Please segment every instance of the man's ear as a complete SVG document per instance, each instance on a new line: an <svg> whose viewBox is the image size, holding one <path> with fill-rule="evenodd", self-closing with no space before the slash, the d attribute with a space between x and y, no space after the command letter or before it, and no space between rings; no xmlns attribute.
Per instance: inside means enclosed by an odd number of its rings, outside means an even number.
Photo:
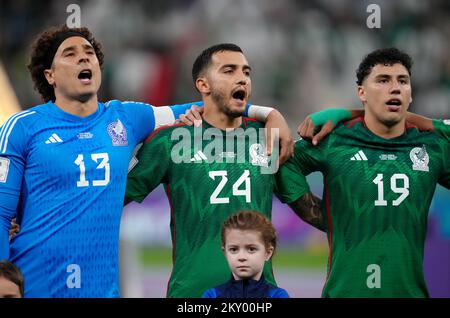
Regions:
<svg viewBox="0 0 450 318"><path fill-rule="evenodd" d="M366 96L365 94L365 90L363 86L361 85L360 84L357 88L357 94L360 99L363 103L367 102Z"/></svg>
<svg viewBox="0 0 450 318"><path fill-rule="evenodd" d="M409 103L407 105L406 110L408 110L413 100L412 96L410 96Z"/></svg>
<svg viewBox="0 0 450 318"><path fill-rule="evenodd" d="M44 75L47 80L47 81L49 84L49 85L53 86L55 82L53 75L54 74L52 69L48 69L44 70Z"/></svg>
<svg viewBox="0 0 450 318"><path fill-rule="evenodd" d="M204 76L198 77L195 83L197 90L202 94L208 95L211 91L210 86L206 77Z"/></svg>

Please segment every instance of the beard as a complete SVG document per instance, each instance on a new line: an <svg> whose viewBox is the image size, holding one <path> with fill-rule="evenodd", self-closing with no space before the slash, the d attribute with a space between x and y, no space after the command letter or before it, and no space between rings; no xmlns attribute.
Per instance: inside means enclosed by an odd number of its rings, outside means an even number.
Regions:
<svg viewBox="0 0 450 318"><path fill-rule="evenodd" d="M232 118L236 118L239 117L244 116L245 112L245 108L244 110L232 110L226 101L227 99L224 93L217 91L213 89L211 93L211 97L213 101L218 107L220 111L221 111L228 116Z"/></svg>

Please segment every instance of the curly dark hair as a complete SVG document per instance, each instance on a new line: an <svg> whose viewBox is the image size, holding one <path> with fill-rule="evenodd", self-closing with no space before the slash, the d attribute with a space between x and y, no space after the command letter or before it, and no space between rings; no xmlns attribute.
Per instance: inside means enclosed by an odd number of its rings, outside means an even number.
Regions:
<svg viewBox="0 0 450 318"><path fill-rule="evenodd" d="M357 81L356 80L357 85L361 85L365 78L369 75L371 71L374 66L379 64L392 66L394 64L399 63L403 65L407 70L411 77L411 69L413 62L411 57L407 53L403 52L396 48L385 48L383 49L379 49L372 52L365 56L361 63L356 71Z"/></svg>
<svg viewBox="0 0 450 318"><path fill-rule="evenodd" d="M104 60L104 55L101 49L101 45L93 36L89 29L85 27L77 28L70 28L65 25L57 27L53 27L40 34L32 45L30 62L27 66L30 72L34 84L34 88L38 91L45 102L51 101L55 101L54 88L48 82L44 74L44 70L49 69L48 61L49 55L52 51L52 47L56 38L67 32L73 31L79 33L89 41L93 47L101 68Z"/></svg>

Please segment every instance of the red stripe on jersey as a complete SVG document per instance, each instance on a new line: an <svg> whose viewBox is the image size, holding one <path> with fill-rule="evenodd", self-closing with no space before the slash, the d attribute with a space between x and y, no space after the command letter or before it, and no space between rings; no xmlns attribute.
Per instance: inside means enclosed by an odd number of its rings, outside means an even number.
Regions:
<svg viewBox="0 0 450 318"><path fill-rule="evenodd" d="M419 130L419 128L417 126L410 122L406 121L405 124L406 129L415 129Z"/></svg>
<svg viewBox="0 0 450 318"><path fill-rule="evenodd" d="M243 117L244 121L247 121L258 122L258 120L253 118L251 118Z"/></svg>
<svg viewBox="0 0 450 318"><path fill-rule="evenodd" d="M323 287L322 292L322 296L323 298L323 293L329 277L331 271L332 251L332 224L330 206L330 200L327 182L326 177L324 177L324 184L326 196L326 206L328 222L328 226L329 244L328 268L326 280Z"/></svg>
<svg viewBox="0 0 450 318"><path fill-rule="evenodd" d="M173 233L172 246L172 263L174 264L176 249L176 227L174 217L171 193L169 184L166 184L166 187L165 187L169 202L171 214L171 222L173 222L173 230L172 235ZM168 292L171 279L173 272L173 266L172 264L172 269L170 277L167 284L166 293L166 299L168 296Z"/></svg>
<svg viewBox="0 0 450 318"><path fill-rule="evenodd" d="M155 130L151 133L149 134L145 141L145 143L147 143L159 132L163 130L168 128L175 127L186 126L186 124L182 123L179 124L167 125L162 126Z"/></svg>
<svg viewBox="0 0 450 318"><path fill-rule="evenodd" d="M343 123L348 128L350 128L359 122L362 122L364 126L365 127L367 128L365 123L364 120L364 116L363 118L362 116L355 119L352 119ZM418 129L419 131L419 128L411 122L405 121L405 128L408 129Z"/></svg>
<svg viewBox="0 0 450 318"><path fill-rule="evenodd" d="M353 126L357 123L360 122L364 122L364 118L362 116L355 119L352 119L348 121L344 122L344 124L347 128L351 128Z"/></svg>
<svg viewBox="0 0 450 318"><path fill-rule="evenodd" d="M248 126L247 122L251 121L252 122L258 122L256 119L252 118L247 118L243 117L244 128L246 129Z"/></svg>

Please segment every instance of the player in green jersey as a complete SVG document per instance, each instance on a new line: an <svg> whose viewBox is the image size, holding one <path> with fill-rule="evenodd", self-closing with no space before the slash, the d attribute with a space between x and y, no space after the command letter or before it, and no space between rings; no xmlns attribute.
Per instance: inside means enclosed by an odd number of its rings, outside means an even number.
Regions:
<svg viewBox="0 0 450 318"><path fill-rule="evenodd" d="M406 122L408 105L412 102L410 75L411 59L407 54L395 49L376 50L364 58L357 71L358 95L365 109L364 116L339 125L317 147L302 139L296 143L294 157L282 166L277 179L279 185L287 194L280 197L285 202L291 202L304 193L304 176L314 171L321 171L324 176L323 212L317 218L326 228L330 248L328 263L328 273L322 296L327 297L427 297L428 293L423 273L424 240L426 236L428 211L437 183L450 189L450 145L448 141L448 126L444 123L435 122L443 129L447 126L447 139L433 131L420 131Z"/></svg>
<svg viewBox="0 0 450 318"><path fill-rule="evenodd" d="M311 141L315 145L316 145L333 130L337 123L364 116L364 109L355 109L331 108L314 113L306 117L304 121L299 126L297 130L298 134L303 138ZM408 112L406 116L406 121L417 127L421 131L435 131L450 141L450 119L442 120L436 119L432 119L416 114Z"/></svg>
<svg viewBox="0 0 450 318"><path fill-rule="evenodd" d="M246 103L251 93L250 67L241 49L233 44L222 44L206 49L196 60L193 67L193 77L197 90L201 93L204 104L203 121L201 129L182 125L163 128L152 134L138 153L136 166L129 173L125 200L141 202L159 183L164 183L171 205L171 230L173 245L173 269L168 288L168 297L199 297L209 288L220 284L229 279L229 268L221 249L221 226L228 217L237 211L245 209L255 210L270 218L275 181L273 173L276 169L269 171L275 161L265 155L265 142L263 127L260 123L243 118ZM305 194L298 200L306 202L298 210L299 216L305 210L307 214L318 205L309 191L305 182ZM269 261L264 268L264 275L269 283L275 284Z"/></svg>

